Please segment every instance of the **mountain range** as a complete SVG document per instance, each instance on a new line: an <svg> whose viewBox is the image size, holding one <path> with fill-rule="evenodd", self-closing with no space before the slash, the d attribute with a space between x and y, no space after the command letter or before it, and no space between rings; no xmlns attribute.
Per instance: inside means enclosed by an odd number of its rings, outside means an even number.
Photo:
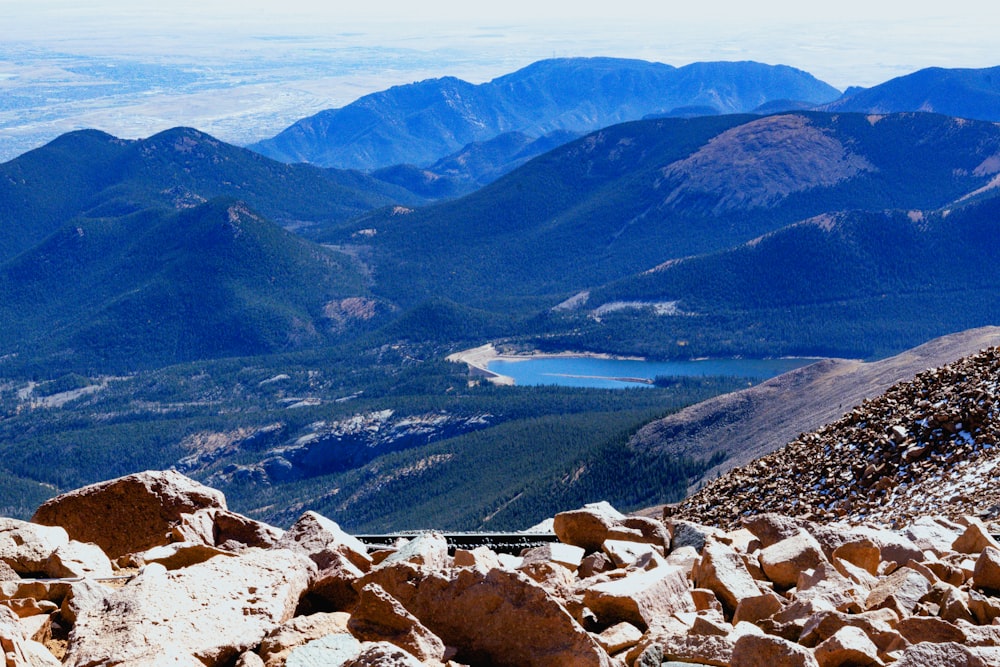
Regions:
<svg viewBox="0 0 1000 667"><path fill-rule="evenodd" d="M667 413L747 384L735 378L667 379L666 386L628 393L493 387L443 359L449 352L493 340L508 350L585 351L660 357L809 355L877 359L958 330L997 323L1000 313L996 267L1000 258L1000 127L995 123L921 112L780 111L786 102L769 101L773 113L710 114L699 99L573 138L564 130L541 137L520 129L462 144L421 167L398 165L367 174L277 161L182 127L137 142L81 130L0 166L0 506L17 512L57 490L149 467L176 466L226 489L238 507L286 525L297 511L313 506L366 529L413 526L422 517L450 527L523 526L562 507L608 497L625 508L672 500L734 455L722 450L701 456L632 439ZM821 379L854 363L829 361L811 373L828 389L796 412L821 414L816 401L851 403L870 374L845 386ZM636 63L612 80L652 78ZM564 62L538 64L536 83Z"/></svg>
<svg viewBox="0 0 1000 667"><path fill-rule="evenodd" d="M285 162L308 162L323 166L370 170L401 164L427 166L473 142L487 141L505 132L520 132L537 137L559 130L582 133L652 114L665 114L679 108L695 108L714 113L742 113L777 100L799 100L813 104L834 101L840 92L804 72L785 66L773 66L750 62L695 63L679 68L660 63L610 58L567 58L541 61L478 86L452 77L422 81L368 95L342 108L324 111L299 121L272 138L249 146L254 150Z"/></svg>
<svg viewBox="0 0 1000 667"><path fill-rule="evenodd" d="M1000 129L995 124L928 114L871 115L794 112L768 116L740 115L653 119L612 126L547 152L467 197L413 209L418 194L354 172L282 164L184 127L133 143L92 132L74 133L0 167L6 176L0 189L5 254L0 255L0 289L6 297L0 339L7 350L53 359L93 348L80 341L103 341L95 358L144 365L309 346L354 337L385 323L387 339L475 340L484 336L518 336L557 347L655 355L803 354L871 357L903 349L950 331L991 323L998 313L995 278ZM218 321L202 314L220 311L204 289L204 241L182 225L224 225L234 210L255 226L231 262L212 262L213 287L225 285L247 309L231 317L269 330L260 336L240 332L241 343L208 345ZM153 332L207 344L148 345L150 359L120 333L124 322L143 313ZM168 246L175 266L202 267L163 275L159 268ZM325 278L301 261L305 255L336 269ZM670 303L670 316L655 315L641 304ZM280 230L278 223L328 247L322 249ZM164 326L156 312L189 313ZM298 305L275 316L290 293ZM825 326L828 317L837 317L842 327Z"/></svg>

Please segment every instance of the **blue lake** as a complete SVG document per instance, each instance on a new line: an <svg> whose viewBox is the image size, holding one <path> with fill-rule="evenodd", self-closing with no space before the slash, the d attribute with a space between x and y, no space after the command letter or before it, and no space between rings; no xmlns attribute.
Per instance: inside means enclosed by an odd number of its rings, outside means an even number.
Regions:
<svg viewBox="0 0 1000 667"><path fill-rule="evenodd" d="M609 359L582 357L551 357L547 358L527 358L523 360L494 360L487 365L490 371L513 378L517 386L557 385L579 387L606 388L652 387L651 381L658 376L725 376L767 379L814 362L817 359L799 358L775 359L715 359L684 361L654 361Z"/></svg>

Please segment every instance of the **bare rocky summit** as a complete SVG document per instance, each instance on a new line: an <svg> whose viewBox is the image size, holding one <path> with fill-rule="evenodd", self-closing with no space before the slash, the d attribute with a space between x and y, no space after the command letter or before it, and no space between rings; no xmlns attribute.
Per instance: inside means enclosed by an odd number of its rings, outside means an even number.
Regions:
<svg viewBox="0 0 1000 667"><path fill-rule="evenodd" d="M147 472L95 485L49 500L38 514L56 526L5 519L0 525L0 635L5 667L167 665L250 667L465 665L639 667L671 665L848 667L862 665L986 667L1000 662L1000 547L981 520L923 516L904 527L836 526L773 513L743 517L741 525L727 530L686 520L625 516L604 502L561 513L552 520L557 541L510 556L487 548L451 550L442 534L431 532L400 539L393 548L370 549L325 517L308 511L286 532L225 510L224 497L176 473ZM77 539L83 525L115 554ZM164 512L149 511L154 501L164 503ZM970 365L997 359L995 351ZM958 396L973 391L956 383Z"/></svg>

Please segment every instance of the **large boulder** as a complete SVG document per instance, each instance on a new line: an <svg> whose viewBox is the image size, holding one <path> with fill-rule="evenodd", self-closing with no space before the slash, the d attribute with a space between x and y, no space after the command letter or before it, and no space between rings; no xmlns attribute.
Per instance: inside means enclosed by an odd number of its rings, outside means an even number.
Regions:
<svg viewBox="0 0 1000 667"><path fill-rule="evenodd" d="M62 526L73 540L97 544L112 559L172 542L170 535L173 527L179 524L182 516L207 508L226 509L225 498L221 492L203 485L175 471L147 471L88 486L53 498L38 508L32 522L49 526Z"/></svg>
<svg viewBox="0 0 1000 667"><path fill-rule="evenodd" d="M213 559L170 573L161 565L147 565L141 574L119 589L108 591L102 604L87 606L80 610L71 634L65 664L71 667L126 664L170 664L162 657L167 655L183 664L221 665L235 660L237 656L260 643L266 634L280 623L292 617L314 566L304 558L288 551L250 549L237 557Z"/></svg>
<svg viewBox="0 0 1000 667"><path fill-rule="evenodd" d="M438 662L443 660L445 653L445 647L442 641L425 627L396 600L377 584L369 584L360 591L359 601L351 616L348 626L354 636L363 641L377 642L384 641L399 647L423 661Z"/></svg>
<svg viewBox="0 0 1000 667"><path fill-rule="evenodd" d="M810 650L799 645L775 636L747 634L737 640L733 649L730 667L820 667Z"/></svg>
<svg viewBox="0 0 1000 667"><path fill-rule="evenodd" d="M781 588L789 588L796 585L800 574L806 570L815 568L826 560L821 545L807 531L801 530L797 533L778 541L762 550L758 556L760 565L768 579Z"/></svg>
<svg viewBox="0 0 1000 667"><path fill-rule="evenodd" d="M966 530L955 540L952 546L952 550L961 553L977 555L988 547L1000 550L1000 544L992 536L987 526L979 519L972 517L964 517L967 524Z"/></svg>
<svg viewBox="0 0 1000 667"><path fill-rule="evenodd" d="M72 539L66 544L59 547L50 555L46 562L45 571L50 577L63 578L89 577L94 578L107 578L113 576L113 567L107 556L97 545L78 542Z"/></svg>
<svg viewBox="0 0 1000 667"><path fill-rule="evenodd" d="M343 531L337 523L312 511L306 511L277 542L276 547L288 549L301 553L315 562L319 570L323 570L345 558L362 571L370 569L372 562L365 545L356 538Z"/></svg>
<svg viewBox="0 0 1000 667"><path fill-rule="evenodd" d="M866 601L866 608L871 609L889 608L896 612L901 618L913 614L921 598L931 590L931 583L920 573L909 567L902 567L880 580L877 586L871 591Z"/></svg>
<svg viewBox="0 0 1000 667"><path fill-rule="evenodd" d="M994 592L1000 591L1000 551L992 547L985 547L976 562L973 578L976 587Z"/></svg>
<svg viewBox="0 0 1000 667"><path fill-rule="evenodd" d="M62 663L40 643L31 639L25 631L16 614L5 606L0 605L0 648L6 667L59 667Z"/></svg>
<svg viewBox="0 0 1000 667"><path fill-rule="evenodd" d="M711 540L704 545L701 559L692 572L692 577L697 587L712 590L720 601L728 614L733 615L742 599L760 596L761 591L738 553L727 545Z"/></svg>
<svg viewBox="0 0 1000 667"><path fill-rule="evenodd" d="M613 529L621 526L623 521L626 517L606 502L587 505L583 508L560 513L555 516L553 526L554 531L561 542L577 546L591 552L599 550Z"/></svg>
<svg viewBox="0 0 1000 667"><path fill-rule="evenodd" d="M980 657L971 649L957 643L943 643L921 642L910 646L902 654L899 660L893 663L894 667L993 667L996 663L988 663Z"/></svg>
<svg viewBox="0 0 1000 667"><path fill-rule="evenodd" d="M845 626L817 646L813 655L821 667L866 666L874 667L882 664L878 656L878 649L864 631L857 627Z"/></svg>
<svg viewBox="0 0 1000 667"><path fill-rule="evenodd" d="M694 612L695 608L686 574L681 568L664 564L647 571L643 570L632 571L627 576L590 586L584 592L584 604L595 613L602 624L609 625L624 621L644 629L652 625L658 618L680 612Z"/></svg>
<svg viewBox="0 0 1000 667"><path fill-rule="evenodd" d="M472 568L431 571L403 560L387 566L375 568L359 582L359 586L376 583L397 600L417 619L448 646L457 649L455 660L460 663L527 667L565 664L583 667L610 667L610 657L587 632L583 630L564 608L541 587L523 573L497 569L486 572Z"/></svg>
<svg viewBox="0 0 1000 667"><path fill-rule="evenodd" d="M320 613L293 617L270 631L262 641L258 652L264 667L284 667L289 656L295 648L324 637L332 635L346 635L345 641L353 645L357 645L347 627L349 615L342 612Z"/></svg>
<svg viewBox="0 0 1000 667"><path fill-rule="evenodd" d="M0 560L19 575L45 574L47 561L55 551L69 542L69 536L64 528L44 526L8 518L0 518Z"/></svg>

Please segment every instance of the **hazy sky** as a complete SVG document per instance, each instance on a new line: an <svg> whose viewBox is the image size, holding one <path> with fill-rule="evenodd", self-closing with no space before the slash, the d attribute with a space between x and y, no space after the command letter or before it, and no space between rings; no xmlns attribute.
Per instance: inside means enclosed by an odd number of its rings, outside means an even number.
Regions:
<svg viewBox="0 0 1000 667"><path fill-rule="evenodd" d="M702 0L685 2L622 0L547 2L540 0L505 0L487 3L445 0L369 0L351 3L308 0L176 0L156 6L141 0L99 0L83 3L73 0L0 0L0 37L2 41L39 40L60 48L200 53L212 49L262 49L264 38L297 37L313 48L345 46L402 47L428 51L454 50L483 63L483 77L508 71L510 62L526 63L547 56L602 55L637 57L682 65L695 60L748 59L799 66L840 88L855 84L868 85L929 65L980 67L1000 64L996 32L1000 24L1000 3L967 0L890 2L847 0L823 3L780 0Z"/></svg>
<svg viewBox="0 0 1000 667"><path fill-rule="evenodd" d="M368 93L426 78L453 75L477 84L549 57L602 56L636 58L679 66L698 61L747 60L798 67L836 87L871 86L925 67L984 67L1000 65L1000 2L967 0L888 2L877 0L796 1L776 0L577 0L562 2L539 0L417 0L172 0L155 4L149 0L0 0L0 163L72 129L91 127L133 139L178 125L191 125L232 143L248 144L276 133L294 121L324 109L343 106Z"/></svg>

